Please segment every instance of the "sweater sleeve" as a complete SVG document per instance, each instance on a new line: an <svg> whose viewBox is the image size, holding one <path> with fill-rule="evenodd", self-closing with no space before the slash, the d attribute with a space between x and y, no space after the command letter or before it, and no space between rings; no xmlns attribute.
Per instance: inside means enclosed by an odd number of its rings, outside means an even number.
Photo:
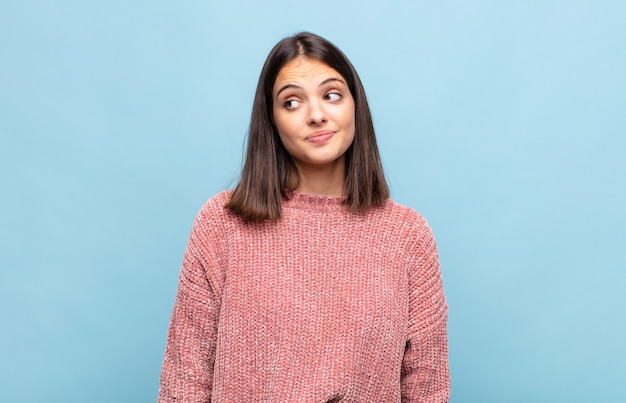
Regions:
<svg viewBox="0 0 626 403"><path fill-rule="evenodd" d="M180 272L178 287L169 329L160 380L160 388L157 402L209 402L212 388L213 372L219 310L220 288L217 274L221 263L220 254L222 237L215 233L215 219L211 220L206 205L198 215L193 225Z"/></svg>
<svg viewBox="0 0 626 403"><path fill-rule="evenodd" d="M448 360L447 321L447 303L444 293L436 244L431 230L426 221L420 216L418 220L417 232L414 236L409 261L409 332L402 364L401 374L402 402L439 403L449 401L450 379Z"/></svg>

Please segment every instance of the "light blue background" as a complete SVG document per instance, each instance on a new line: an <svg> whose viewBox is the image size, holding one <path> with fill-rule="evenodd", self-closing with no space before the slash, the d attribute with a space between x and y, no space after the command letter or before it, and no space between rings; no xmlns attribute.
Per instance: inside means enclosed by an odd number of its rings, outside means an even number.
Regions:
<svg viewBox="0 0 626 403"><path fill-rule="evenodd" d="M360 73L370 100L386 171L395 200L416 208L428 218L437 236L450 311L450 354L453 402L624 402L626 373L626 162L626 54L625 3L621 1L326 1L304 2L252 1L0 1L0 303L3 311L0 338L0 389L3 402L151 402L156 398L160 368L181 258L194 215L209 196L236 183L256 80L265 57L279 38L306 29L331 39L350 57Z"/></svg>

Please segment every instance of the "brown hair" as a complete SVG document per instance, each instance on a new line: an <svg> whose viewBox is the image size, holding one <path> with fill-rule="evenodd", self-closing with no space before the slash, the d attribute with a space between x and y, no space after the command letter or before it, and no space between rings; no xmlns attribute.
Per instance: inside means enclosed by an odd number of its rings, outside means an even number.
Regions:
<svg viewBox="0 0 626 403"><path fill-rule="evenodd" d="M247 151L240 181L234 191L226 207L248 222L255 222L267 220L275 221L281 218L281 203L298 184L293 182L297 172L292 158L283 145L274 123L272 90L278 73L284 65L299 56L303 56L323 62L341 74L346 81L355 103L355 138L345 154L346 170L344 188L344 203L351 212L362 212L374 207L383 205L389 196L389 191L384 175L376 141L374 128L364 89L356 71L345 55L334 45L320 36L304 32L284 39L277 43L268 56L261 72L254 100L247 144Z"/></svg>

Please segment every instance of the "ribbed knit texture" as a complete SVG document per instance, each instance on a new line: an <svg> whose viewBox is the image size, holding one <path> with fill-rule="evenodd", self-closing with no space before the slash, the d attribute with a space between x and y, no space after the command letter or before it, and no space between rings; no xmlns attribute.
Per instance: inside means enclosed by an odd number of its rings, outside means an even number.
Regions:
<svg viewBox="0 0 626 403"><path fill-rule="evenodd" d="M283 205L283 218L277 223L246 224L224 207L231 192L221 192L203 206L194 223L184 258L168 336L158 402L297 403L448 402L450 384L447 354L447 309L434 239L426 221L413 210L390 201L383 207L361 214L348 213L338 197L294 193Z"/></svg>

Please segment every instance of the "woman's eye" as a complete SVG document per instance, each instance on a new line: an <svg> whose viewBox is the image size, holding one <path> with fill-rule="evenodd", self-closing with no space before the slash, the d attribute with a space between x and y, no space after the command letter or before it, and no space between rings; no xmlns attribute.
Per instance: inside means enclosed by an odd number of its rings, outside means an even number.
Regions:
<svg viewBox="0 0 626 403"><path fill-rule="evenodd" d="M340 93L332 92L330 94L329 92L326 96L329 101L337 101L341 99L342 97Z"/></svg>
<svg viewBox="0 0 626 403"><path fill-rule="evenodd" d="M283 106L288 110L293 109L298 106L298 101L294 99L289 99L283 102Z"/></svg>

